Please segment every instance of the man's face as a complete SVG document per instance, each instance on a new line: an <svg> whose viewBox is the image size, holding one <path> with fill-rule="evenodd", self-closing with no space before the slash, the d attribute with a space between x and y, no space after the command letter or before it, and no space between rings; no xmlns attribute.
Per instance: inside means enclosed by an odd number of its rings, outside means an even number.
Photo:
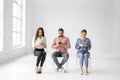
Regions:
<svg viewBox="0 0 120 80"><path fill-rule="evenodd" d="M58 31L59 38L60 37L62 37L64 33L63 31Z"/></svg>

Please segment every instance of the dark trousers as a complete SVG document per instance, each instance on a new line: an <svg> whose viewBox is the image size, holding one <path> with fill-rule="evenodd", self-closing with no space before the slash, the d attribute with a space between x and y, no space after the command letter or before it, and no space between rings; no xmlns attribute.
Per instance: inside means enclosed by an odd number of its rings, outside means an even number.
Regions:
<svg viewBox="0 0 120 80"><path fill-rule="evenodd" d="M39 65L40 63L40 67L42 67L44 63L46 56L46 51L45 53L44 49L38 49L35 51L39 52L38 51L41 53L37 56L36 64L37 68Z"/></svg>

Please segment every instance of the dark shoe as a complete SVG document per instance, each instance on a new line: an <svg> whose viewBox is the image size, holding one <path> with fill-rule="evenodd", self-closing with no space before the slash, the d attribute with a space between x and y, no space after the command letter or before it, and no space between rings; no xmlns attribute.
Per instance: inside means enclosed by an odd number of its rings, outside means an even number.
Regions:
<svg viewBox="0 0 120 80"><path fill-rule="evenodd" d="M56 70L58 71L60 69L59 66Z"/></svg>
<svg viewBox="0 0 120 80"><path fill-rule="evenodd" d="M59 69L62 69L62 65L60 63L59 66L56 70L57 71L59 71Z"/></svg>
<svg viewBox="0 0 120 80"><path fill-rule="evenodd" d="M59 64L59 68L62 68L62 66L63 65Z"/></svg>
<svg viewBox="0 0 120 80"><path fill-rule="evenodd" d="M38 73L39 74L43 72L40 71L36 73Z"/></svg>

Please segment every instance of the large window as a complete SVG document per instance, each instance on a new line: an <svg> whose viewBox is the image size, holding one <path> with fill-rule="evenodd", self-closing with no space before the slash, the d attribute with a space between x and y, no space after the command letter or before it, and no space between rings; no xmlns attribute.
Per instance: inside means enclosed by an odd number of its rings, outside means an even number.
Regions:
<svg viewBox="0 0 120 80"><path fill-rule="evenodd" d="M3 51L3 0L0 0L0 51Z"/></svg>
<svg viewBox="0 0 120 80"><path fill-rule="evenodd" d="M13 20L12 18L13 24L13 31L12 35L13 33L13 39L12 37L13 41L12 39L13 43L12 44L14 48L16 47L25 46L25 0L14 0L13 3Z"/></svg>

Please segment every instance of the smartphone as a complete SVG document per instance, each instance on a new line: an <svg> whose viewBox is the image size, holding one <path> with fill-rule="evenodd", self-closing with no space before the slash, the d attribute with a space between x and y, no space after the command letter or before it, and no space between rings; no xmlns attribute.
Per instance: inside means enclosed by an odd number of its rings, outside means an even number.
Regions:
<svg viewBox="0 0 120 80"><path fill-rule="evenodd" d="M62 44L62 42L59 42L59 44Z"/></svg>

